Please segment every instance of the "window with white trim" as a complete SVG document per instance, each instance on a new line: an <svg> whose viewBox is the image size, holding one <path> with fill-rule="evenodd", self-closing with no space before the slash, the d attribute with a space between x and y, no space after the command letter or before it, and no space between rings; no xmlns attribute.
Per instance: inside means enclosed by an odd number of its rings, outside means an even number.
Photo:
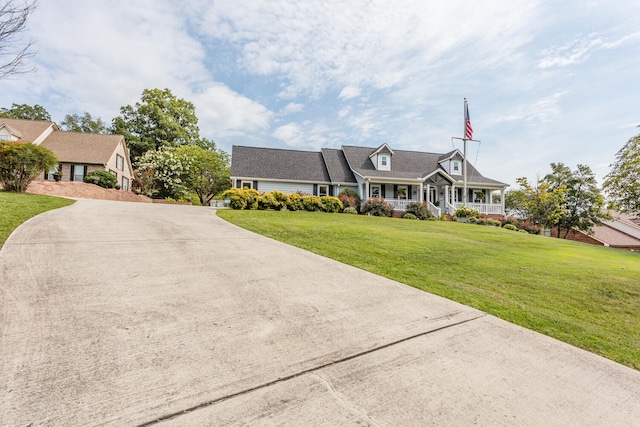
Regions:
<svg viewBox="0 0 640 427"><path fill-rule="evenodd" d="M318 188L318 196L328 196L328 186L326 185L319 185Z"/></svg>
<svg viewBox="0 0 640 427"><path fill-rule="evenodd" d="M128 191L129 189L129 179L125 177L122 177L122 182L121 189L125 191Z"/></svg>
<svg viewBox="0 0 640 427"><path fill-rule="evenodd" d="M242 181L241 188L246 190L248 189L252 189L253 182L251 181Z"/></svg>
<svg viewBox="0 0 640 427"><path fill-rule="evenodd" d="M380 185L371 185L370 190L370 197L374 198L378 198L381 197L381 189Z"/></svg>
<svg viewBox="0 0 640 427"><path fill-rule="evenodd" d="M453 161L452 164L452 173L459 172L460 172L460 162L458 161Z"/></svg>
<svg viewBox="0 0 640 427"><path fill-rule="evenodd" d="M116 155L116 168L120 170L123 170L124 159L121 155L117 154Z"/></svg>

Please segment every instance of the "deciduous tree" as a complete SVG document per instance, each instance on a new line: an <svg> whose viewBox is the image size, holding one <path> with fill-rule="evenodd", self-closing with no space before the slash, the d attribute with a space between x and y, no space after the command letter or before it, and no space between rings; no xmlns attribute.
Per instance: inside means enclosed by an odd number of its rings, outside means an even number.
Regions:
<svg viewBox="0 0 640 427"><path fill-rule="evenodd" d="M34 120L51 121L51 116L45 108L37 104L33 106L25 104L19 104L13 103L9 109L4 107L0 109L0 117L29 120Z"/></svg>
<svg viewBox="0 0 640 427"><path fill-rule="evenodd" d="M521 177L516 180L520 186L520 192L514 194L519 206L525 218L538 225L548 228L553 228L557 226L560 220L565 213L564 206L565 200L566 186L560 185L553 188L552 184L543 180L539 180L536 186L529 184L527 178Z"/></svg>
<svg viewBox="0 0 640 427"><path fill-rule="evenodd" d="M75 114L71 115L67 114L64 119L60 123L61 130L67 131L87 133L102 134L108 133L107 127L100 117L93 119L90 113L86 112L82 115Z"/></svg>
<svg viewBox="0 0 640 427"><path fill-rule="evenodd" d="M611 166L611 171L605 178L604 189L612 206L619 211L640 216L640 134L630 139L616 155L616 160Z"/></svg>
<svg viewBox="0 0 640 427"><path fill-rule="evenodd" d="M595 225L601 225L602 221L611 218L603 210L605 202L597 183L595 176L588 166L579 164L574 172L562 163L551 163L552 173L546 176L545 181L551 184L551 190L563 187L566 188L563 208L564 212L557 224L558 232L557 237L561 237L561 233L564 229L564 238L566 239L571 229L576 229L590 233Z"/></svg>
<svg viewBox="0 0 640 427"><path fill-rule="evenodd" d="M39 173L46 170L50 170L57 164L57 160L54 154L45 148L28 142L3 141L0 145L0 182L2 182L6 191L19 192L24 192L30 182L37 177Z"/></svg>
<svg viewBox="0 0 640 427"><path fill-rule="evenodd" d="M33 41L22 42L18 35L25 30L28 17L34 12L37 6L37 1L33 1L29 3L17 2L13 0L3 0L0 10L0 79L6 78L12 75L32 71L34 68L27 65L26 60L34 54L32 50Z"/></svg>
<svg viewBox="0 0 640 427"><path fill-rule="evenodd" d="M187 146L182 146L177 149L177 153L188 161L188 166L185 170L185 174L183 179L185 188L197 194L201 204L206 206L217 194L221 193L231 187L229 157L227 153L214 147L207 149L200 146L192 145Z"/></svg>
<svg viewBox="0 0 640 427"><path fill-rule="evenodd" d="M136 165L140 157L149 150L157 150L164 146L174 147L180 145L197 144L200 140L198 122L195 112L195 108L192 103L174 96L169 89L145 89L142 94L141 101L132 106L128 105L120 108L120 115L112 120L111 133L123 135L130 149L132 162Z"/></svg>

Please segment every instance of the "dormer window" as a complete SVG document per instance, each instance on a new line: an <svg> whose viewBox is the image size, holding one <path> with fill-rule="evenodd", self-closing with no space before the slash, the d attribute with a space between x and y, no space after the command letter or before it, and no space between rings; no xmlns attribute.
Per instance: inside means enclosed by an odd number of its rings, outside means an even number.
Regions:
<svg viewBox="0 0 640 427"><path fill-rule="evenodd" d="M391 169L391 159L394 153L389 146L385 143L372 153L369 157L374 166L377 170L390 171Z"/></svg>
<svg viewBox="0 0 640 427"><path fill-rule="evenodd" d="M460 173L460 162L458 161L453 161L452 164L452 173L457 175L458 174Z"/></svg>

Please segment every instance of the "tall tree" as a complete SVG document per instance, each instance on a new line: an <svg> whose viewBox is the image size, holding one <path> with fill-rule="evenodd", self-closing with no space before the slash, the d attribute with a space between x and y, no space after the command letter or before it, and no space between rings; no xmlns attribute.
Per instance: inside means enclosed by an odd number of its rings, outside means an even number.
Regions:
<svg viewBox="0 0 640 427"><path fill-rule="evenodd" d="M107 127L100 117L93 119L90 113L86 112L81 116L77 114L70 115L68 113L60 124L61 129L67 131L87 133L104 134L108 133Z"/></svg>
<svg viewBox="0 0 640 427"><path fill-rule="evenodd" d="M231 187L230 170L230 160L228 154L224 151L215 149L215 145L211 148L207 149L197 145L179 146L177 152L188 159L188 167L183 179L185 187L189 190L197 194L201 204L205 206L218 194L223 192Z"/></svg>
<svg viewBox="0 0 640 427"><path fill-rule="evenodd" d="M34 69L26 64L26 60L34 54L31 50L33 44L32 40L23 44L17 36L26 29L26 23L28 18L35 10L37 6L37 1L35 0L29 3L17 2L13 0L3 0L0 10L0 79L6 78L12 75L31 71Z"/></svg>
<svg viewBox="0 0 640 427"><path fill-rule="evenodd" d="M565 200L566 186L562 185L553 187L552 184L544 180L539 180L536 186L532 186L525 177L521 177L516 180L521 188L518 196L518 200L526 218L536 224L548 228L555 228L565 213L564 206Z"/></svg>
<svg viewBox="0 0 640 427"><path fill-rule="evenodd" d="M145 89L142 94L141 100L133 106L129 105L121 107L119 116L113 119L111 132L123 135L129 146L133 163L136 164L139 157L149 150L158 150L160 147L195 144L200 141L198 123L195 113L195 108L192 103L174 96L169 89Z"/></svg>
<svg viewBox="0 0 640 427"><path fill-rule="evenodd" d="M572 171L562 163L551 163L552 173L545 176L545 181L551 184L550 191L562 187L566 189L563 208L564 212L560 218L557 226L558 230L557 237L561 237L561 232L564 231L564 239L568 237L570 230L576 229L590 233L595 225L602 225L603 220L610 219L609 215L603 211L605 201L598 186L594 173L588 166L578 164L576 170Z"/></svg>
<svg viewBox="0 0 640 427"><path fill-rule="evenodd" d="M44 107L37 104L33 106L25 104L19 104L13 103L10 109L4 107L0 109L0 117L12 118L15 119L36 120L51 121L51 117Z"/></svg>
<svg viewBox="0 0 640 427"><path fill-rule="evenodd" d="M610 172L605 178L604 185L604 189L612 206L619 211L640 216L640 134L629 139L622 149L620 149L616 155L616 161L611 166L612 168Z"/></svg>
<svg viewBox="0 0 640 427"><path fill-rule="evenodd" d="M6 191L19 192L24 192L31 181L32 181L43 171L50 171L58 162L54 154L46 148L28 142L6 141L0 142L0 181L3 185Z"/></svg>

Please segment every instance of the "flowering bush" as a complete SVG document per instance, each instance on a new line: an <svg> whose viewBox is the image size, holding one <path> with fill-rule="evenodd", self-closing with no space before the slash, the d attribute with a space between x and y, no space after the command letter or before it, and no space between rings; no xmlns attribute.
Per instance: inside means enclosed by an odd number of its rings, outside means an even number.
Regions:
<svg viewBox="0 0 640 427"><path fill-rule="evenodd" d="M369 214L375 216L381 216L390 217L393 215L394 207L381 198L371 198L366 201L362 209L362 213Z"/></svg>
<svg viewBox="0 0 640 427"><path fill-rule="evenodd" d="M147 188L144 188L141 181L141 191L151 195L162 198L170 197L177 199L186 195L187 191L184 185L184 177L189 173L190 163L189 158L181 154L177 153L177 147L164 146L157 151L150 150L140 157L138 161L138 175L143 176L147 175L150 179L145 184Z"/></svg>
<svg viewBox="0 0 640 427"><path fill-rule="evenodd" d="M424 220L428 219L433 216L424 202L412 202L408 203L405 211L407 213L413 214L417 219Z"/></svg>
<svg viewBox="0 0 640 427"><path fill-rule="evenodd" d="M361 198L358 192L352 188L346 187L339 193L338 197L342 202L344 207L354 207L359 210L362 202ZM351 203L350 199L347 203L341 196L345 196L349 198L353 198L355 204L349 204Z"/></svg>
<svg viewBox="0 0 640 427"><path fill-rule="evenodd" d="M288 210L293 211L297 211L303 209L302 201L302 197L304 197L297 193L293 193L288 195L288 199L287 204L286 206Z"/></svg>
<svg viewBox="0 0 640 427"><path fill-rule="evenodd" d="M476 218L476 219L480 217L480 213L478 210L474 209L467 208L464 204L461 207L454 212L454 218Z"/></svg>

